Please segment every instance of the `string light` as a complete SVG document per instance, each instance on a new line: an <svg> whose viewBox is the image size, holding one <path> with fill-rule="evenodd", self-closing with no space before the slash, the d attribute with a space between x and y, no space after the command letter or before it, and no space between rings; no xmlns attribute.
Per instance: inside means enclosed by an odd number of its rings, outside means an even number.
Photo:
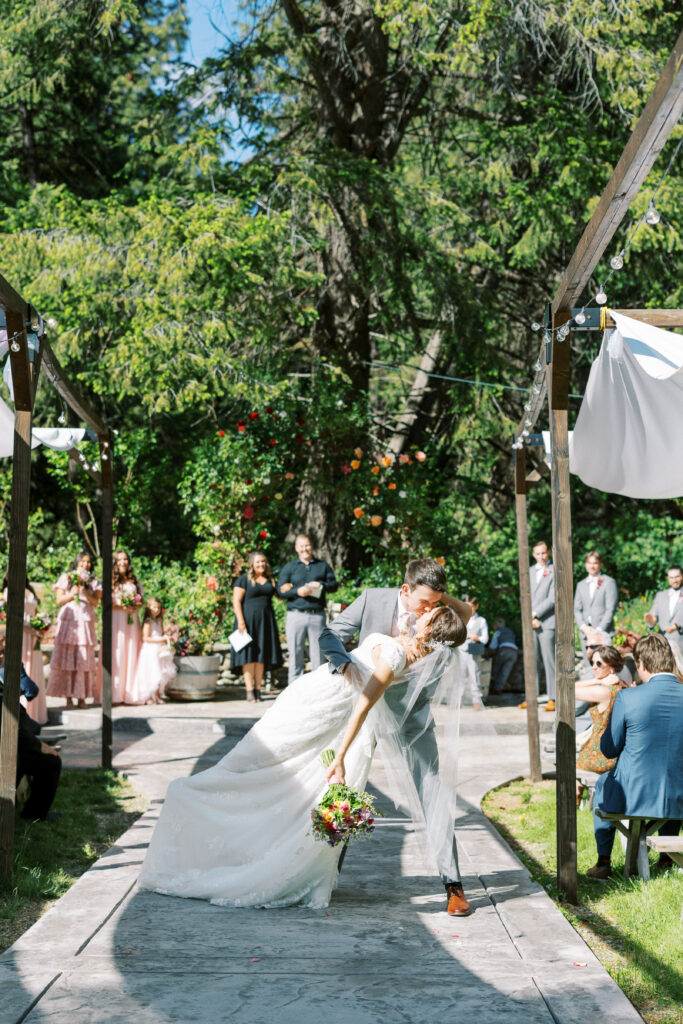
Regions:
<svg viewBox="0 0 683 1024"><path fill-rule="evenodd" d="M624 262L625 250L623 250L617 254L610 259L610 265L613 270L617 271L623 268Z"/></svg>
<svg viewBox="0 0 683 1024"><path fill-rule="evenodd" d="M585 307L584 307L575 315L574 320L576 324L581 325L585 323L586 319L585 313L584 311Z"/></svg>
<svg viewBox="0 0 683 1024"><path fill-rule="evenodd" d="M653 226L659 223L661 216L655 207L653 199L651 197L645 217L645 220L648 225Z"/></svg>
<svg viewBox="0 0 683 1024"><path fill-rule="evenodd" d="M531 322L531 330L536 333L537 332L541 329L541 325L536 321Z"/></svg>
<svg viewBox="0 0 683 1024"><path fill-rule="evenodd" d="M600 305L606 304L607 300L607 296L605 290L605 286L601 285L595 297L595 301Z"/></svg>
<svg viewBox="0 0 683 1024"><path fill-rule="evenodd" d="M528 416L525 420L525 427L529 427L529 428L533 425L532 421Z"/></svg>
<svg viewBox="0 0 683 1024"><path fill-rule="evenodd" d="M21 347L19 342L17 339L17 335L13 335L12 343L10 347L12 352L16 353L19 352Z"/></svg>
<svg viewBox="0 0 683 1024"><path fill-rule="evenodd" d="M535 364L534 365L534 370L536 373L541 372L543 368L540 359L537 359Z"/></svg>
<svg viewBox="0 0 683 1024"><path fill-rule="evenodd" d="M64 425L66 422L66 417L63 411L59 416L58 419L59 424Z"/></svg>

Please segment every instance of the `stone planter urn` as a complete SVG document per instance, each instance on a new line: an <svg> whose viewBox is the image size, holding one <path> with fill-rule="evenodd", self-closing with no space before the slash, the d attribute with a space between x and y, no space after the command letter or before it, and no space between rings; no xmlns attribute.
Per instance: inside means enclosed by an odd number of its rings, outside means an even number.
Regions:
<svg viewBox="0 0 683 1024"><path fill-rule="evenodd" d="M220 653L205 655L189 655L173 658L178 670L177 676L170 681L165 690L166 696L172 700L189 701L201 701L210 700L215 697L222 657Z"/></svg>

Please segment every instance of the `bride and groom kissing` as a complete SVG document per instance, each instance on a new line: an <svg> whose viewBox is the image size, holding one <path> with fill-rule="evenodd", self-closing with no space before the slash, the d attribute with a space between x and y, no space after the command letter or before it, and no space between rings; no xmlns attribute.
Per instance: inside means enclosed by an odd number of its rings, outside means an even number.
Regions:
<svg viewBox="0 0 683 1024"><path fill-rule="evenodd" d="M204 899L224 906L277 907L299 903L316 908L327 906L338 879L339 850L313 841L310 835L310 812L324 791L326 777L338 776L357 789L364 789L378 737L402 760L402 782L408 786L445 888L449 915L466 916L471 912L462 888L454 828L452 794L441 776L431 701L450 703L443 714L456 719L459 696L457 646L464 642L471 607L448 594L445 572L435 560L420 559L409 562L401 588L368 588L321 633L320 648L327 662L289 685L239 743L213 768L171 784L140 875L140 887L171 895ZM335 762L326 770L319 759L323 750L332 747L336 752ZM349 653L344 645L357 633L358 647Z"/></svg>

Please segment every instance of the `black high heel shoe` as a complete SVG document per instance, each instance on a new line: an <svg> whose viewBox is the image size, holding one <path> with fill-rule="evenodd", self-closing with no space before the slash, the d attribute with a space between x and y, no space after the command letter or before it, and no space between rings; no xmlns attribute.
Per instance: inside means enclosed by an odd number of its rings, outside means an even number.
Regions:
<svg viewBox="0 0 683 1024"><path fill-rule="evenodd" d="M254 698L256 702L260 702L261 700L261 690L255 688L254 691Z"/></svg>

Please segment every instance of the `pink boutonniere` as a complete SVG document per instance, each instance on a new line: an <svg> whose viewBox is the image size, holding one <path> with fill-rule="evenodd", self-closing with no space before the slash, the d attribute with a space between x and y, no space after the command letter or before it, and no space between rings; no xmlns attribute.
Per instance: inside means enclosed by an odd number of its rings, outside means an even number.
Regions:
<svg viewBox="0 0 683 1024"><path fill-rule="evenodd" d="M598 577L596 587L599 588L601 587L603 583L603 579L602 577Z"/></svg>
<svg viewBox="0 0 683 1024"><path fill-rule="evenodd" d="M543 578L550 576L550 570L549 568L545 568L542 575Z"/></svg>

